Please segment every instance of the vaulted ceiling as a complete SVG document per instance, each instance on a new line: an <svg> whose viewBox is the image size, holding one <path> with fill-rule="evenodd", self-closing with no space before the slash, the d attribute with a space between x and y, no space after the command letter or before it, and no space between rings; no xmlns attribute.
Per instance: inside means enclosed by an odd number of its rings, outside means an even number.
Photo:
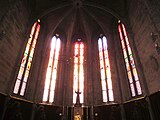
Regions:
<svg viewBox="0 0 160 120"><path fill-rule="evenodd" d="M99 32L103 32L102 33L110 30L112 25L115 21L116 20L122 17L125 17L127 13L126 9L127 4L126 0L30 0L30 5L32 9L32 18L35 19L39 18L44 21L47 26L48 31L50 31L49 35L51 35L56 31L60 31L66 34L67 39L70 39L85 38L88 36L92 37L95 33Z"/></svg>

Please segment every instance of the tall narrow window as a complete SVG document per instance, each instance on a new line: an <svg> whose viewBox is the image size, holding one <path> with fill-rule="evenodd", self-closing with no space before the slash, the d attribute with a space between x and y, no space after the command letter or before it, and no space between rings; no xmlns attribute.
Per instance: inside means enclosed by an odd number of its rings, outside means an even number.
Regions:
<svg viewBox="0 0 160 120"><path fill-rule="evenodd" d="M76 42L74 48L74 72L73 83L74 81L73 86L73 103L76 103L76 98L77 94L75 92L79 91L80 93L81 91L80 98L80 103L83 103L84 101L84 44L81 42Z"/></svg>
<svg viewBox="0 0 160 120"><path fill-rule="evenodd" d="M107 44L107 40L105 36L101 37L98 40L99 55L100 65L101 81L102 88L103 102L114 101L113 91L112 86L111 74L110 70L110 66L108 54Z"/></svg>
<svg viewBox="0 0 160 120"><path fill-rule="evenodd" d="M39 25L40 20L38 20L32 27L30 35L26 46L25 51L23 55L23 56L19 70L16 82L14 88L13 93L16 94L21 94L19 95L24 96L25 91L28 78L30 71L31 66L34 53L37 41L38 35L39 35L40 27L40 23Z"/></svg>
<svg viewBox="0 0 160 120"><path fill-rule="evenodd" d="M119 21L118 27L119 37L120 35L121 44L123 52L124 59L127 73L130 87L132 97L139 95L143 94L142 93L141 86L139 81L139 77L138 76L137 71L134 60L131 48L129 42L125 26Z"/></svg>
<svg viewBox="0 0 160 120"><path fill-rule="evenodd" d="M60 38L59 38L56 36L54 36L51 41L51 46L49 59L48 66L46 74L45 84L43 98L43 102L47 102L52 103L54 101L55 85L56 85L57 71L58 61L60 49L61 46L59 45L61 45Z"/></svg>

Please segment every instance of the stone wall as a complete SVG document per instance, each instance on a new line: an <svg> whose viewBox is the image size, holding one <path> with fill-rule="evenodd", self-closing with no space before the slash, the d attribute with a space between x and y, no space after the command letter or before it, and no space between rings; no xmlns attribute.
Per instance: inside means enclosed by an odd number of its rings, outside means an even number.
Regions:
<svg viewBox="0 0 160 120"><path fill-rule="evenodd" d="M23 3L20 1L14 1L12 4L11 0L9 3L8 1L8 6L4 9L2 8L3 14L1 11L0 24L0 91L6 94L9 89L8 88L12 85L16 78L15 77L16 72L19 67L20 62L19 59L21 55L24 48L24 43L26 43L26 36L25 32L27 27L27 24L29 19L29 15L24 3Z"/></svg>
<svg viewBox="0 0 160 120"><path fill-rule="evenodd" d="M134 44L137 50L138 55L141 65L142 70L138 69L140 72L141 73L143 69L144 76L143 77L144 81L146 81L146 84L149 90L149 94L153 93L159 90L160 86L159 78L160 68L159 69L160 61L160 55L158 55L158 54L155 47L155 43L159 43L160 42L160 38L157 38L154 43L153 41L153 37L151 35L152 31L154 34L158 34L160 21L160 14L159 16L160 11L159 7L156 5L160 4L160 3L158 0L154 1L145 1L137 0L133 0L129 2L128 12L129 18L130 23L132 32L131 32L133 40L133 44ZM140 65L136 65L139 67L140 69Z"/></svg>

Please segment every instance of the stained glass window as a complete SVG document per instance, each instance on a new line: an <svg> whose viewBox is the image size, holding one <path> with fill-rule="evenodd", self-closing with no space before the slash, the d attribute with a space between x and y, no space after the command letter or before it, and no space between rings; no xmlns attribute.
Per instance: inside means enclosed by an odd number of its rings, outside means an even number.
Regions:
<svg viewBox="0 0 160 120"><path fill-rule="evenodd" d="M76 99L77 95L78 94L74 93L78 91L78 88L80 93L81 91L80 98L80 103L83 103L84 101L84 46L83 42L76 42L74 48L74 68L73 83L73 103L76 103Z"/></svg>
<svg viewBox="0 0 160 120"><path fill-rule="evenodd" d="M34 53L36 44L37 43L37 39L40 31L40 20L36 21L38 22L35 22L31 29L30 37L29 38L26 46L25 51L23 55L23 56L19 70L18 74L14 88L13 93L16 94L20 94L21 96L25 96L24 95L26 88L27 82L29 75L31 66Z"/></svg>
<svg viewBox="0 0 160 120"><path fill-rule="evenodd" d="M142 93L141 86L140 84L138 75L134 60L131 48L129 42L125 26L119 21L118 27L119 37L120 35L121 44L123 52L124 59L127 73L128 78L130 86L131 93L132 97L139 95L143 94Z"/></svg>
<svg viewBox="0 0 160 120"><path fill-rule="evenodd" d="M100 62L100 66L101 80L102 90L103 102L114 101L114 99L112 85L111 73L110 68L109 58L108 51L107 40L105 36L101 37L98 40L99 57Z"/></svg>
<svg viewBox="0 0 160 120"><path fill-rule="evenodd" d="M59 37L57 36L53 36L52 40L51 41L51 46L49 60L47 69L45 83L43 97L43 102L47 102L52 103L54 101L55 85L56 85L57 73L58 62L61 45L61 42Z"/></svg>

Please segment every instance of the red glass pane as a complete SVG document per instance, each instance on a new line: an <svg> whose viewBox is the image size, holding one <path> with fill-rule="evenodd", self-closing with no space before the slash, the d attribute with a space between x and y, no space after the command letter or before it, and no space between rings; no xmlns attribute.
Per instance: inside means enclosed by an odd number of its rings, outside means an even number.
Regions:
<svg viewBox="0 0 160 120"><path fill-rule="evenodd" d="M21 62L21 66L25 67L25 66L27 59L27 54L24 54L24 55Z"/></svg>

